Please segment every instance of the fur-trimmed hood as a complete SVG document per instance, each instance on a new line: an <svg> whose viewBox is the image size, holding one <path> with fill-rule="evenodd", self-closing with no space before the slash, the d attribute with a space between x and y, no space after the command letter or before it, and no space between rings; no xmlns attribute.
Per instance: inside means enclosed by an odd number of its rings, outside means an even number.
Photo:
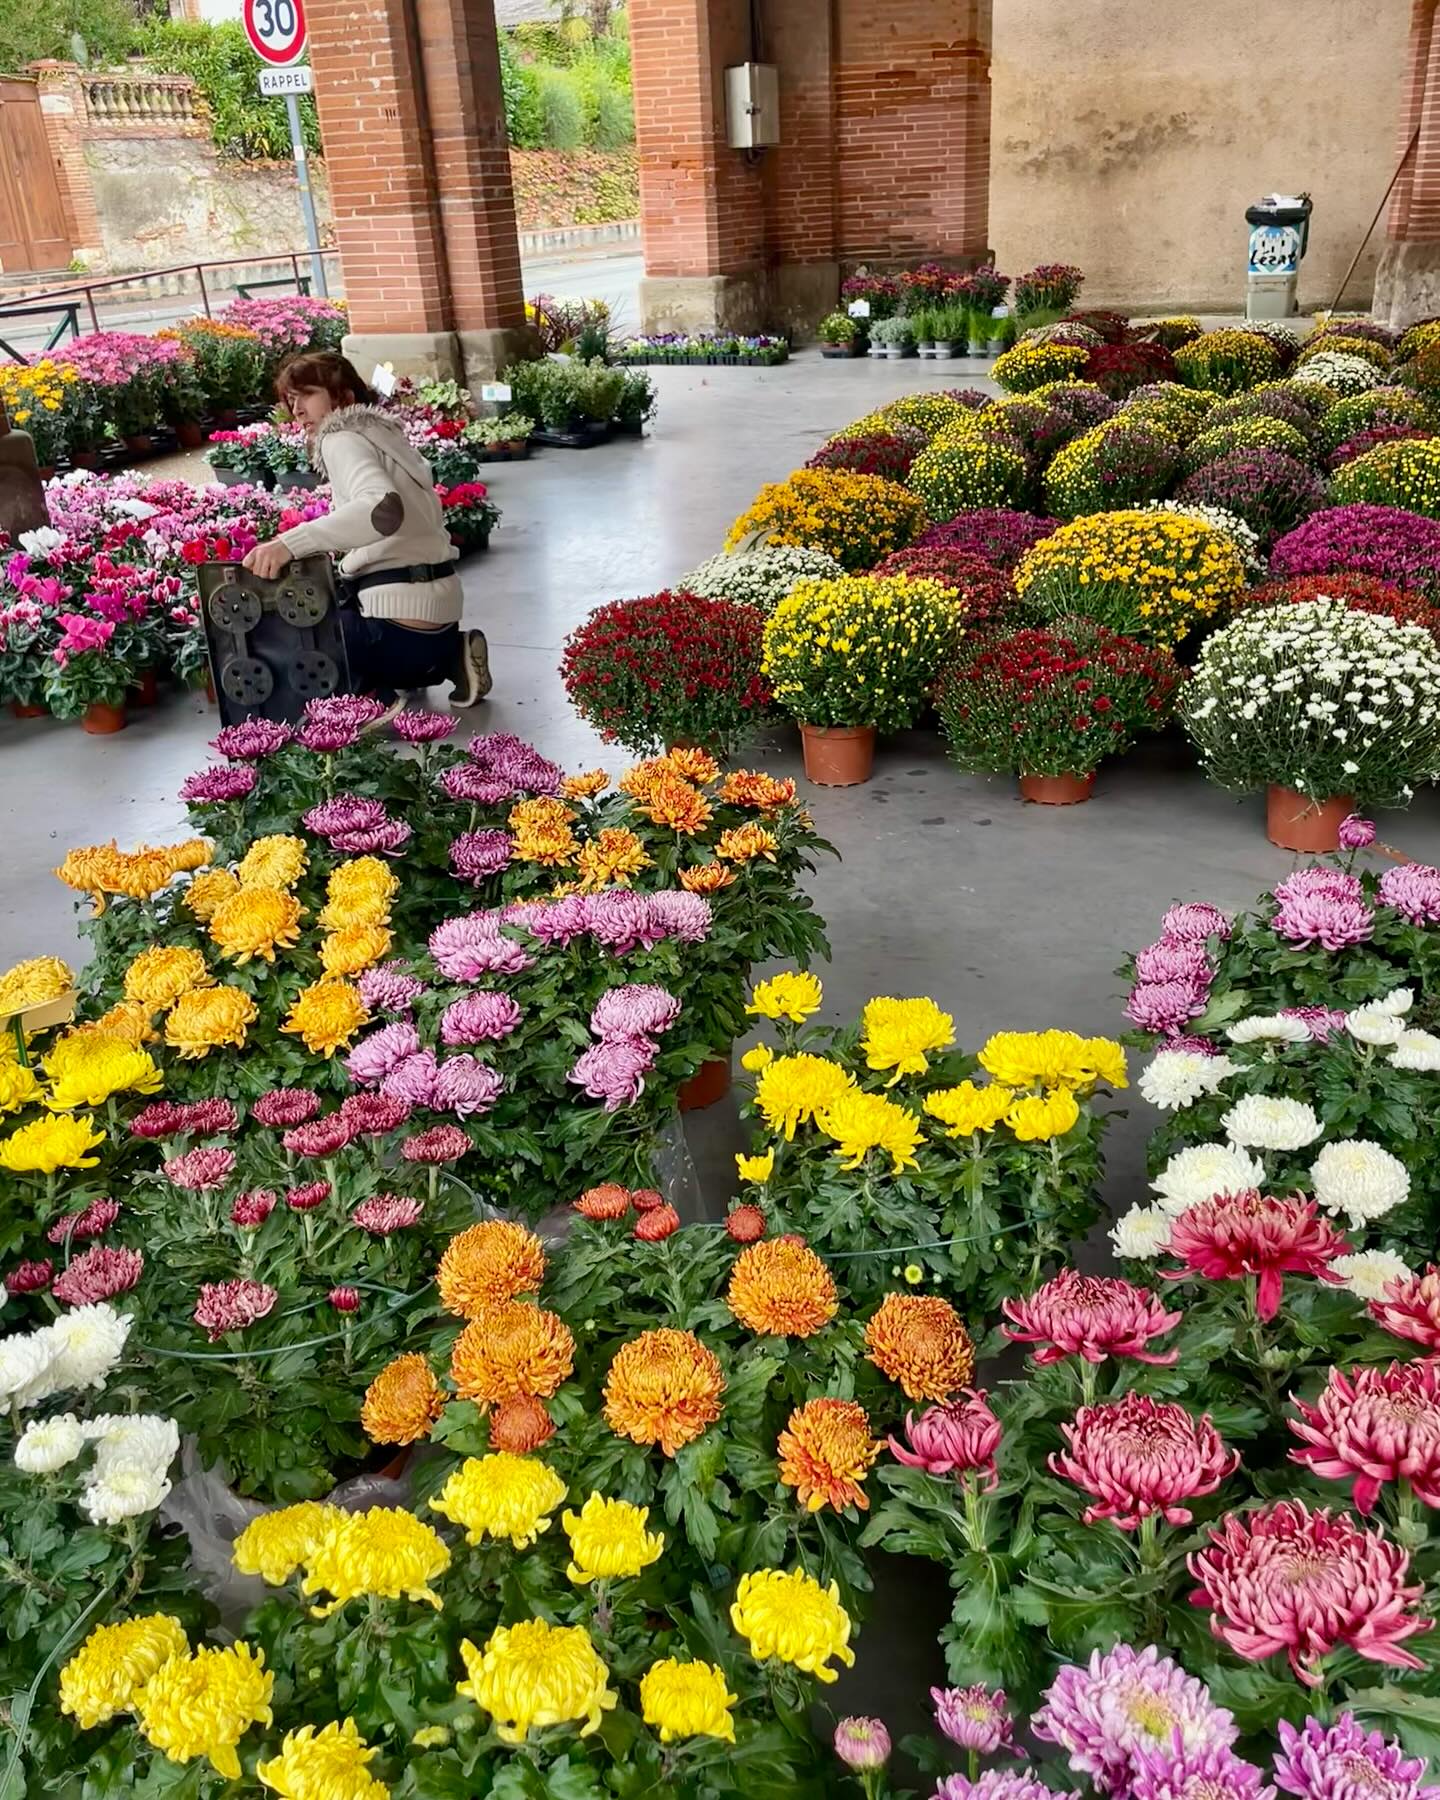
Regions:
<svg viewBox="0 0 1440 1800"><path fill-rule="evenodd" d="M356 432L368 438L378 453L386 460L406 472L414 480L429 488L434 481L427 462L410 444L403 427L395 415L376 405L366 403L337 408L324 419L315 431L310 447L311 458L320 474L325 474L324 451L326 440L339 433Z"/></svg>

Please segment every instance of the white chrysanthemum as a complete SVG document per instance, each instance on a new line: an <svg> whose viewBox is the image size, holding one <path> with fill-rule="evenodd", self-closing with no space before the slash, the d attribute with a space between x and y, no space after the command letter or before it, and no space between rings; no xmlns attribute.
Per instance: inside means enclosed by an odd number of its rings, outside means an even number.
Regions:
<svg viewBox="0 0 1440 1800"><path fill-rule="evenodd" d="M1399 1016L1376 1005L1353 1010L1346 1017L1346 1029L1358 1042L1375 1046L1394 1046L1405 1031Z"/></svg>
<svg viewBox="0 0 1440 1800"><path fill-rule="evenodd" d="M1410 1279L1414 1273L1399 1255L1380 1249L1337 1257L1330 1265L1331 1271L1340 1276L1346 1288L1353 1294L1366 1301L1377 1300L1385 1297L1387 1287L1392 1281Z"/></svg>
<svg viewBox="0 0 1440 1800"><path fill-rule="evenodd" d="M52 1371L58 1353L52 1327L48 1326L32 1332L16 1334L0 1339L0 1403L8 1403L17 1407L34 1404L36 1400L55 1390Z"/></svg>
<svg viewBox="0 0 1440 1800"><path fill-rule="evenodd" d="M1216 1092L1227 1077L1236 1071L1236 1066L1223 1056L1209 1056L1198 1052L1163 1050L1158 1052L1139 1077L1139 1091L1150 1104L1163 1111L1179 1110L1191 1105L1202 1096Z"/></svg>
<svg viewBox="0 0 1440 1800"><path fill-rule="evenodd" d="M171 1418L149 1414L109 1414L87 1421L84 1434L96 1444L95 1469L101 1476L124 1464L155 1468L163 1473L179 1451L179 1429Z"/></svg>
<svg viewBox="0 0 1440 1800"><path fill-rule="evenodd" d="M1255 1149L1285 1151L1298 1149L1314 1141L1323 1134L1323 1124L1309 1104L1281 1097L1246 1095L1236 1102L1221 1121L1231 1144Z"/></svg>
<svg viewBox="0 0 1440 1800"><path fill-rule="evenodd" d="M1402 1033L1387 1059L1392 1066L1398 1069L1421 1072L1434 1072L1440 1069L1440 1038L1424 1030L1412 1029Z"/></svg>
<svg viewBox="0 0 1440 1800"><path fill-rule="evenodd" d="M126 1463L118 1466L92 1482L81 1497L80 1505L90 1519L97 1524L115 1524L125 1519L154 1511L170 1493L171 1484L159 1469Z"/></svg>
<svg viewBox="0 0 1440 1800"><path fill-rule="evenodd" d="M1408 1199L1411 1178L1403 1163L1380 1146L1367 1140L1349 1139L1323 1147L1310 1169L1315 1198L1328 1212L1345 1214L1356 1227L1383 1216Z"/></svg>
<svg viewBox="0 0 1440 1800"><path fill-rule="evenodd" d="M807 547L762 544L744 553L724 553L714 556L681 578L676 588L706 597L755 606L768 613L802 580L829 580L844 573L839 564L824 552Z"/></svg>
<svg viewBox="0 0 1440 1800"><path fill-rule="evenodd" d="M85 1435L74 1414L62 1414L47 1419L34 1421L27 1425L16 1445L14 1459L16 1466L26 1473L37 1474L52 1473L66 1466L79 1456L84 1447Z"/></svg>
<svg viewBox="0 0 1440 1800"><path fill-rule="evenodd" d="M1310 1033L1303 1021L1281 1015L1253 1017L1238 1021L1227 1029L1227 1035L1234 1044L1246 1044L1259 1042L1298 1043L1309 1041Z"/></svg>
<svg viewBox="0 0 1440 1800"><path fill-rule="evenodd" d="M1118 1256L1125 1259L1150 1260L1167 1251L1170 1241L1171 1221L1163 1207L1137 1204L1120 1218L1110 1232L1111 1241Z"/></svg>
<svg viewBox="0 0 1440 1800"><path fill-rule="evenodd" d="M56 1358L50 1373L56 1390L73 1387L103 1387L106 1379L122 1356L127 1336L133 1320L131 1315L118 1313L110 1304L102 1302L73 1309L56 1320L48 1329L54 1335Z"/></svg>
<svg viewBox="0 0 1440 1800"><path fill-rule="evenodd" d="M1373 1002L1368 1010L1372 1010L1399 1016L1405 1015L1411 1010L1414 1000L1414 991L1406 986L1394 990L1382 999Z"/></svg>
<svg viewBox="0 0 1440 1800"><path fill-rule="evenodd" d="M1206 1144L1186 1148L1173 1155L1151 1184L1158 1196L1160 1206L1172 1217L1221 1194L1242 1192L1260 1187L1264 1181L1264 1169L1257 1160L1226 1144Z"/></svg>

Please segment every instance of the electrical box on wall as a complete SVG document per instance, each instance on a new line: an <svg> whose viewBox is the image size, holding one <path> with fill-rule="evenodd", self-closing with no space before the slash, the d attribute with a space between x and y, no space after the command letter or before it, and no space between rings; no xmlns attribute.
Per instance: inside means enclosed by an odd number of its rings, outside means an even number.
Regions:
<svg viewBox="0 0 1440 1800"><path fill-rule="evenodd" d="M757 149L780 144L778 74L776 65L750 62L727 68L725 72L729 145L739 149Z"/></svg>

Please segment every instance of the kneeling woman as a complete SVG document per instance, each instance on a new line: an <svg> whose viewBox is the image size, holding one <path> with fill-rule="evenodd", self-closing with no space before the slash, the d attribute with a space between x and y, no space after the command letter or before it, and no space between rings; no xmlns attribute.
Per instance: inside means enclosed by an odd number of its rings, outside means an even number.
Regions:
<svg viewBox="0 0 1440 1800"><path fill-rule="evenodd" d="M276 578L293 558L324 552L341 553L341 617L353 689L394 705L397 693L452 681L451 704L467 708L485 697L491 687L486 641L481 631L461 632L462 586L429 466L408 441L399 422L372 403L369 391L348 359L329 351L295 355L280 368L275 385L282 401L305 427L311 463L332 485L332 508L325 516L290 528L247 554L243 566L264 578Z"/></svg>

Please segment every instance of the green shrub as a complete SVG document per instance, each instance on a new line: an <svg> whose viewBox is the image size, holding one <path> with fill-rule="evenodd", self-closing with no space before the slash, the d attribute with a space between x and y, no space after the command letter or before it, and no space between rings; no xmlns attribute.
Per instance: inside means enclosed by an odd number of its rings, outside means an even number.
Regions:
<svg viewBox="0 0 1440 1800"><path fill-rule="evenodd" d="M238 20L214 24L186 21L152 20L140 29L139 46L155 69L192 78L209 113L212 138L221 155L248 160L284 160L291 152L286 102L280 98L262 99L257 87L257 60ZM318 156L322 149L313 96L301 96L299 103L306 148Z"/></svg>
<svg viewBox="0 0 1440 1800"><path fill-rule="evenodd" d="M512 148L537 149L544 147L544 110L541 102L539 77L535 67L517 56L508 33L500 32L498 36L502 90L508 137Z"/></svg>
<svg viewBox="0 0 1440 1800"><path fill-rule="evenodd" d="M569 70L540 64L536 69L544 124L544 142L547 147L562 150L578 150L584 144L585 128L584 108L578 84Z"/></svg>
<svg viewBox="0 0 1440 1800"><path fill-rule="evenodd" d="M22 70L29 62L42 59L74 60L74 38L82 39L90 63L99 64L120 60L135 47L136 15L130 0L29 0L25 3L0 7L0 70Z"/></svg>

